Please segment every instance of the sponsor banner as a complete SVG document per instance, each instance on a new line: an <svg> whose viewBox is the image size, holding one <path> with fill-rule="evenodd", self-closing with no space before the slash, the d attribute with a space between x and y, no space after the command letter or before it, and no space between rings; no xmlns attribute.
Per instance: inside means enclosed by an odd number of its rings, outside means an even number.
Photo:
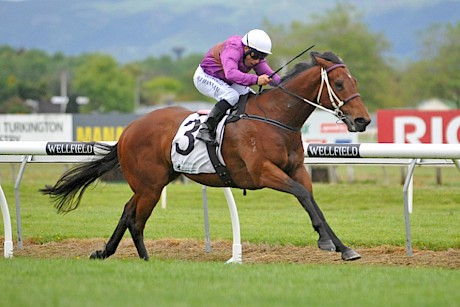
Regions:
<svg viewBox="0 0 460 307"><path fill-rule="evenodd" d="M72 115L68 114L28 114L18 115L2 114L0 117L0 141L72 141Z"/></svg>
<svg viewBox="0 0 460 307"><path fill-rule="evenodd" d="M360 144L308 144L306 152L309 157L321 157L342 158L359 158L360 154L359 150Z"/></svg>
<svg viewBox="0 0 460 307"><path fill-rule="evenodd" d="M94 143L70 142L48 142L46 145L46 151L47 155L94 155Z"/></svg>
<svg viewBox="0 0 460 307"><path fill-rule="evenodd" d="M358 143L358 134L349 132L345 124L332 114L316 109L311 115L303 126L302 129L302 141L305 143Z"/></svg>
<svg viewBox="0 0 460 307"><path fill-rule="evenodd" d="M132 114L91 114L87 115L75 114L73 117L73 140L80 142L118 141L118 140L125 127L131 122L140 117L140 115Z"/></svg>
<svg viewBox="0 0 460 307"><path fill-rule="evenodd" d="M452 144L458 144L460 139L460 110L436 111L402 110L381 110L377 111L378 143L428 143L439 144L443 143Z"/></svg>

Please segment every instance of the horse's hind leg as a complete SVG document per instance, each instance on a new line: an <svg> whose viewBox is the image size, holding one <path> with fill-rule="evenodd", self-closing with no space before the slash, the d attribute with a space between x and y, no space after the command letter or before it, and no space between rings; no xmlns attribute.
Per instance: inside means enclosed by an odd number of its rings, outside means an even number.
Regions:
<svg viewBox="0 0 460 307"><path fill-rule="evenodd" d="M162 189L156 189L153 191L147 191L142 194L137 194L134 196L135 208L132 213L128 218L127 222L127 226L130 232L140 258L148 261L149 257L147 251L145 247L144 238L144 231L145 225L152 212L156 205L161 195Z"/></svg>
<svg viewBox="0 0 460 307"><path fill-rule="evenodd" d="M129 229L140 258L148 260L149 258L144 242L144 238L143 233L146 222L159 199L161 192L157 193L149 193L144 197L135 194L125 206L123 213L115 230L111 237L107 243L104 250L99 250L95 251L90 255L90 259L104 259L114 254L126 230Z"/></svg>
<svg viewBox="0 0 460 307"><path fill-rule="evenodd" d="M107 243L104 250L99 250L95 251L90 255L90 259L104 259L114 254L128 226L127 223L128 218L131 214L133 208L135 208L133 201L133 196L125 205L123 213L115 230L111 237Z"/></svg>

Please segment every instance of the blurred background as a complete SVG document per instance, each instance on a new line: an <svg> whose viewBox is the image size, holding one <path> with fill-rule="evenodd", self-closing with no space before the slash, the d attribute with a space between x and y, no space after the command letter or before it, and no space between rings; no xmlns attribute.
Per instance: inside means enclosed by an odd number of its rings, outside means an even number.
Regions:
<svg viewBox="0 0 460 307"><path fill-rule="evenodd" d="M433 1L415 0L393 1L319 1L297 0L272 1L254 0L225 2L208 0L184 1L172 0L168 1L142 0L94 1L27 0L23 1L0 1L0 113L144 113L160 106L185 103L193 109L201 108L208 100L193 87L192 76L203 55L210 47L234 34L242 35L252 28L262 28L272 37L274 54L267 59L275 70L314 43L319 52L331 50L340 55L358 80L360 92L371 113L383 108L414 108L427 101L448 108L460 108L460 1ZM309 56L305 55L280 73L283 74L299 61L309 61Z"/></svg>

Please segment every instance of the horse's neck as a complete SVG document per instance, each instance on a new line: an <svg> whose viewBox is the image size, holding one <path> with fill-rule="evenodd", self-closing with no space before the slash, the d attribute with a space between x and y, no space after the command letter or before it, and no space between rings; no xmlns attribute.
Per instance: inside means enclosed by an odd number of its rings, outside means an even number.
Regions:
<svg viewBox="0 0 460 307"><path fill-rule="evenodd" d="M288 94L279 88L275 88L256 97L248 104L247 113L258 115L281 122L291 127L300 129L314 110L316 108L298 98ZM308 100L314 100L314 97L307 97L293 86L287 86L286 87L287 89ZM317 92L318 87L315 82L311 82L309 92L313 93Z"/></svg>

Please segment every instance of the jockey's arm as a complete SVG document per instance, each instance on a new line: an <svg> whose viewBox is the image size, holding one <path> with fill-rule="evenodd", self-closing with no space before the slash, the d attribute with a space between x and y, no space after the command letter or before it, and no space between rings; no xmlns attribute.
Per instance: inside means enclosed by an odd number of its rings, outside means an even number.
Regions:
<svg viewBox="0 0 460 307"><path fill-rule="evenodd" d="M234 48L230 47L224 49L221 55L221 59L224 73L225 77L228 81L242 85L249 86L256 85L258 80L258 76L254 74L245 73L239 70L238 66L238 62L241 56L239 50Z"/></svg>

